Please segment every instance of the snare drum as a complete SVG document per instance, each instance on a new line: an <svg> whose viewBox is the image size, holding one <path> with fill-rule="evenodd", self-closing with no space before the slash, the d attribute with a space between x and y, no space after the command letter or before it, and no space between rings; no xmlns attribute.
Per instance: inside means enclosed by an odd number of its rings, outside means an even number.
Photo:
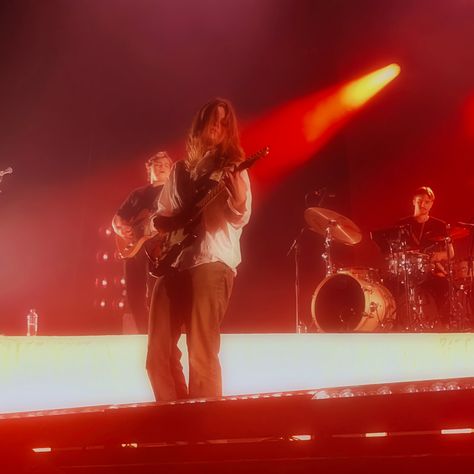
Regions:
<svg viewBox="0 0 474 474"><path fill-rule="evenodd" d="M313 295L311 309L314 322L318 330L322 332L372 332L394 317L396 307L394 298L388 289L378 282L365 280L357 276L346 273L339 273L325 278L316 289Z"/></svg>
<svg viewBox="0 0 474 474"><path fill-rule="evenodd" d="M337 269L337 274L347 274L355 276L356 278L370 282L377 282L377 283L381 282L381 278L378 269L367 267L344 267Z"/></svg>

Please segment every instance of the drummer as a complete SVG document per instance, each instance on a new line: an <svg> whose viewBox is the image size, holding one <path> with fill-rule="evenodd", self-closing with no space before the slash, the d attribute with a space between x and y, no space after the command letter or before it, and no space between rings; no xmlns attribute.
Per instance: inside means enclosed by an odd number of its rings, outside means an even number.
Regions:
<svg viewBox="0 0 474 474"><path fill-rule="evenodd" d="M434 265L432 273L428 279L421 286L431 293L435 300L439 315L442 316L447 310L448 283L447 278L446 261L448 257L445 241L447 234L447 226L445 222L429 215L435 200L435 195L432 189L427 186L422 186L415 190L413 197L413 215L400 220L397 224L406 230L406 241L408 250L416 250L430 255L430 260ZM449 244L449 248L450 258L454 257L454 250L452 244Z"/></svg>
<svg viewBox="0 0 474 474"><path fill-rule="evenodd" d="M432 189L427 186L422 186L415 190L413 197L413 215L400 220L397 224L407 229L407 245L409 250L417 250L431 254L431 261L436 264L435 273L441 276L446 276L447 273L442 262L447 261L447 254L444 240L447 235L447 226L445 222L429 215L435 200L435 195ZM454 257L454 250L450 244L450 256Z"/></svg>

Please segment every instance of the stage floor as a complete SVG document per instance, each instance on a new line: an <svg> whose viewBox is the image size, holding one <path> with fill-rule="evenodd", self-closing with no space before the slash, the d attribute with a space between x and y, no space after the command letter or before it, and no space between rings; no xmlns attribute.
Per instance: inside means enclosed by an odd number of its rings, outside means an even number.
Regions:
<svg viewBox="0 0 474 474"><path fill-rule="evenodd" d="M222 336L221 356L224 396L244 394L304 390L326 387L474 376L474 334L467 333L427 334L226 334ZM17 337L1 336L0 341L0 413L5 413L101 405L138 403L154 401L145 369L147 336ZM185 341L183 336L180 341L183 366L187 372L187 355Z"/></svg>

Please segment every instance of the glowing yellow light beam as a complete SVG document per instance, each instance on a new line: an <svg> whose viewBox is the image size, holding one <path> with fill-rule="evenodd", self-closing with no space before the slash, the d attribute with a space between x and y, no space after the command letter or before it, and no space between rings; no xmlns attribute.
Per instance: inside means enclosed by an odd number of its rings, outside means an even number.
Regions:
<svg viewBox="0 0 474 474"><path fill-rule="evenodd" d="M400 74L400 65L393 63L389 65L363 76L340 87L320 100L314 108L313 108L305 115L303 123L303 129L306 140L310 142L314 142L329 133L337 127L354 111L363 105Z"/></svg>
<svg viewBox="0 0 474 474"><path fill-rule="evenodd" d="M377 70L369 74L351 82L342 88L339 94L339 99L341 104L350 109L357 108L364 104L400 74L400 66L394 63Z"/></svg>

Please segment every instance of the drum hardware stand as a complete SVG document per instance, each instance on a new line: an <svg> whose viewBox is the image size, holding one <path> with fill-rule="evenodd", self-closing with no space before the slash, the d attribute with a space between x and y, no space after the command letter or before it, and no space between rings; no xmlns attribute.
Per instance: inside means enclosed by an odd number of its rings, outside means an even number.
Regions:
<svg viewBox="0 0 474 474"><path fill-rule="evenodd" d="M332 243L331 226L336 224L332 221L330 221L328 226L326 227L324 245L324 251L321 256L325 264L326 270L326 277L327 277L336 273L335 267L332 260L331 255L331 245Z"/></svg>
<svg viewBox="0 0 474 474"><path fill-rule="evenodd" d="M416 283L410 275L410 264L405 249L402 252L401 257L403 277L403 283L405 291L406 316L406 320L404 323L404 329L407 331L422 331L426 329L424 323L424 313L422 296L419 294Z"/></svg>
<svg viewBox="0 0 474 474"><path fill-rule="evenodd" d="M413 268L410 267L411 264L407 254L407 248L406 237L402 234L407 230L403 228L399 228L399 245L398 249L400 253L402 276L404 288L406 309L406 321L402 321L403 327L406 331L412 331L416 332L425 330L426 329L423 305L423 299L416 286L418 286L413 273ZM400 286L400 278L398 283Z"/></svg>
<svg viewBox="0 0 474 474"><path fill-rule="evenodd" d="M466 329L466 315L460 300L461 295L459 293L454 284L454 269L450 249L452 242L452 238L449 236L450 226L448 223L447 228L447 237L444 239L447 256L447 267L448 273L447 277L448 281L448 293L449 315L449 322L450 328L455 328L462 331Z"/></svg>
<svg viewBox="0 0 474 474"><path fill-rule="evenodd" d="M401 235L400 236L400 244L401 266L403 274L403 283L405 292L406 314L406 321L401 323L404 324L404 329L408 331L410 330L415 331L417 324L418 309L422 306L418 304L415 286L409 277L409 265L406 250L406 242L402 240Z"/></svg>
<svg viewBox="0 0 474 474"><path fill-rule="evenodd" d="M401 293L399 288L403 287L406 312L403 316L403 321L400 313L395 312L394 324L399 330L414 331L416 327L417 314L421 306L417 301L415 285L412 282L409 276L409 262L407 256L407 248L406 237L403 233L407 231L403 226L398 226L398 235L396 241L390 242L390 260L396 261L397 283L397 294Z"/></svg>
<svg viewBox="0 0 474 474"><path fill-rule="evenodd" d="M300 245L299 241L306 227L302 227L293 241L287 253L287 258L292 252L294 253L295 273L295 279L294 283L295 287L295 325L296 333L300 334L307 333L307 327L301 319L299 310L300 304L300 282L299 267Z"/></svg>
<svg viewBox="0 0 474 474"><path fill-rule="evenodd" d="M459 222L458 224L470 230L471 234L471 241L469 247L466 284L464 283L458 286L455 286L454 281L454 273L451 268L450 277L450 284L454 288L450 289L450 316L452 315L455 323L459 323L457 328L463 330L467 330L471 329L472 321L474 315L472 303L474 278L473 256L474 248L474 224L470 222ZM452 306L453 302L455 305L455 310ZM448 254L448 260L450 255Z"/></svg>

